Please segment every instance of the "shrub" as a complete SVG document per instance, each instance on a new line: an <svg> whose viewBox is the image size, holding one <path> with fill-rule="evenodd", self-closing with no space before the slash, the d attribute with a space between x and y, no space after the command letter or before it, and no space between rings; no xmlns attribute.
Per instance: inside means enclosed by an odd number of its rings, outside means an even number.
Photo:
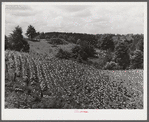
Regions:
<svg viewBox="0 0 149 122"><path fill-rule="evenodd" d="M71 56L72 55L68 52L61 49L59 49L58 53L56 55L57 58L64 59L69 59Z"/></svg>
<svg viewBox="0 0 149 122"><path fill-rule="evenodd" d="M143 52L140 50L135 50L132 57L131 58L130 69L143 69Z"/></svg>
<svg viewBox="0 0 149 122"><path fill-rule="evenodd" d="M67 41L72 43L76 43L76 40L74 36L69 36L67 39Z"/></svg>
<svg viewBox="0 0 149 122"><path fill-rule="evenodd" d="M108 62L112 61L113 59L112 60L113 56L113 54L114 53L110 52L110 50L109 50L104 53L101 54L106 56L104 56L100 57L100 61L97 63L93 63L94 66L99 69L103 69L104 67L107 63Z"/></svg>
<svg viewBox="0 0 149 122"><path fill-rule="evenodd" d="M59 34L58 37L59 38L66 40L67 39L67 35L65 34Z"/></svg>
<svg viewBox="0 0 149 122"><path fill-rule="evenodd" d="M88 55L87 54L81 47L82 46L74 46L76 47L72 48L72 57L76 59L78 58L79 59L78 57L80 57L84 60L87 60L88 59Z"/></svg>
<svg viewBox="0 0 149 122"><path fill-rule="evenodd" d="M58 45L63 44L67 44L67 43L64 39L58 38L52 38L48 41L50 44L54 44Z"/></svg>
<svg viewBox="0 0 149 122"><path fill-rule="evenodd" d="M118 65L119 64L112 61L108 62L107 62L105 66L102 68L105 70L119 70L120 68L120 66Z"/></svg>
<svg viewBox="0 0 149 122"><path fill-rule="evenodd" d="M83 50L87 53L88 57L95 57L96 51L93 46L86 45L88 46L82 46Z"/></svg>
<svg viewBox="0 0 149 122"><path fill-rule="evenodd" d="M51 37L49 35L45 35L45 39L50 39Z"/></svg>
<svg viewBox="0 0 149 122"><path fill-rule="evenodd" d="M88 44L88 43L84 41L80 41L78 46L77 44L73 49L72 47L72 51L71 49L74 58L77 58L79 56L84 60L86 61L89 57L95 57L96 51L93 46Z"/></svg>
<svg viewBox="0 0 149 122"><path fill-rule="evenodd" d="M41 34L40 32L40 39L45 39L45 35L43 31Z"/></svg>
<svg viewBox="0 0 149 122"><path fill-rule="evenodd" d="M79 44L82 42L80 41L82 40L78 39L76 44L80 45Z"/></svg>
<svg viewBox="0 0 149 122"><path fill-rule="evenodd" d="M106 62L110 62L113 58L113 52L112 54L111 50L107 50L105 55L104 60Z"/></svg>

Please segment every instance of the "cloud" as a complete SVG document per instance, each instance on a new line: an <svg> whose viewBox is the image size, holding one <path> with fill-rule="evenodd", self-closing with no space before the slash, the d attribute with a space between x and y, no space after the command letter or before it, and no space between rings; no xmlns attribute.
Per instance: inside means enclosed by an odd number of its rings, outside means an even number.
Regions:
<svg viewBox="0 0 149 122"><path fill-rule="evenodd" d="M6 5L5 8L5 10L12 10L10 11L15 10L31 10L31 7L27 5Z"/></svg>
<svg viewBox="0 0 149 122"><path fill-rule="evenodd" d="M33 25L37 31L44 32L53 31L74 32L79 33L77 32L84 33L113 33L117 34L138 33L143 33L144 27L144 8L142 4L119 3L117 4L113 2L114 3L106 3L95 5L97 4L91 5L32 5L16 6L12 5L10 6L6 6L5 22L6 34L9 34L14 28L14 27L18 25L22 27L23 31L23 35L26 32L28 25Z"/></svg>
<svg viewBox="0 0 149 122"><path fill-rule="evenodd" d="M91 16L92 15L90 11L91 10L85 9L87 10L83 10L78 12L73 15L74 17L78 17L82 18Z"/></svg>
<svg viewBox="0 0 149 122"><path fill-rule="evenodd" d="M38 11L34 11L30 6L26 5L6 5L5 10L6 14L10 14L12 16L16 16L20 17L18 16L24 17L29 16L33 16L38 13L40 13Z"/></svg>
<svg viewBox="0 0 149 122"><path fill-rule="evenodd" d="M35 12L30 13L32 12L16 12L18 13L13 13L10 15L19 16L25 17L28 16L32 16L36 14Z"/></svg>
<svg viewBox="0 0 149 122"><path fill-rule="evenodd" d="M66 12L70 12L68 13L72 12L75 12L82 11L91 7L93 6L87 5L61 5L59 6L55 6L58 8L65 11Z"/></svg>

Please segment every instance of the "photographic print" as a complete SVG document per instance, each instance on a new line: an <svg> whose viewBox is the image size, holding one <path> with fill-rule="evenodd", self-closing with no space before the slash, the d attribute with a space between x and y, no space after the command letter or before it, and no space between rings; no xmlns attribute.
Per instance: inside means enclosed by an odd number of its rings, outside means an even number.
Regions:
<svg viewBox="0 0 149 122"><path fill-rule="evenodd" d="M126 112L133 109L134 111L147 109L145 92L144 88L146 88L147 80L144 74L148 65L144 63L147 51L147 36L145 22L147 21L145 8L147 4L136 2L111 2L73 3L69 2L55 3L22 3L3 3L3 17L4 55L5 59L4 64L5 68L4 87L4 101L3 105L5 110L30 110L45 111L50 110L71 111L86 114L90 111L118 110L122 110Z"/></svg>

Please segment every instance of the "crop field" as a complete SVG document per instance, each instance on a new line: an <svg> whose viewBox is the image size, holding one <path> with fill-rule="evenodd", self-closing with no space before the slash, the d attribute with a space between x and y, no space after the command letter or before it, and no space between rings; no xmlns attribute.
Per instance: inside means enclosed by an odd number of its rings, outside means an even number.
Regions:
<svg viewBox="0 0 149 122"><path fill-rule="evenodd" d="M143 109L143 70L110 71L106 70L100 70L88 65L75 62L75 61L53 58L49 56L37 55L30 55L26 53L19 52L6 50L5 53L5 108L17 108L22 109L29 108L62 109Z"/></svg>

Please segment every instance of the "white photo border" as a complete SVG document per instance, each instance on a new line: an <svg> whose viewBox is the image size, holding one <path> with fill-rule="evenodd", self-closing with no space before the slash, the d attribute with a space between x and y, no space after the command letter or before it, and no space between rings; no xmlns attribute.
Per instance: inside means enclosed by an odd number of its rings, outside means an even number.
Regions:
<svg viewBox="0 0 149 122"><path fill-rule="evenodd" d="M4 99L5 83L5 57L4 47L5 41L4 43L5 31L5 5L45 5L49 4L58 5L71 5L69 4L76 5L86 5L84 4L91 5L95 5L100 4L103 2L85 2L87 3L81 2L47 2L49 3L43 2L2 2L2 65L1 63L2 69L2 95L1 103L2 115L2 120L147 120L147 2L139 2L139 3L144 5L144 109L128 110L115 110L109 109L111 110L89 109L62 109L5 109L4 107L4 103L5 97ZM126 3L127 2L115 2L115 3L120 4ZM127 3L132 4L138 3L136 2L128 2ZM108 2L109 3L109 4L113 4L113 2ZM105 2L102 3L106 5L107 2ZM86 112L80 112L82 111L88 111Z"/></svg>

